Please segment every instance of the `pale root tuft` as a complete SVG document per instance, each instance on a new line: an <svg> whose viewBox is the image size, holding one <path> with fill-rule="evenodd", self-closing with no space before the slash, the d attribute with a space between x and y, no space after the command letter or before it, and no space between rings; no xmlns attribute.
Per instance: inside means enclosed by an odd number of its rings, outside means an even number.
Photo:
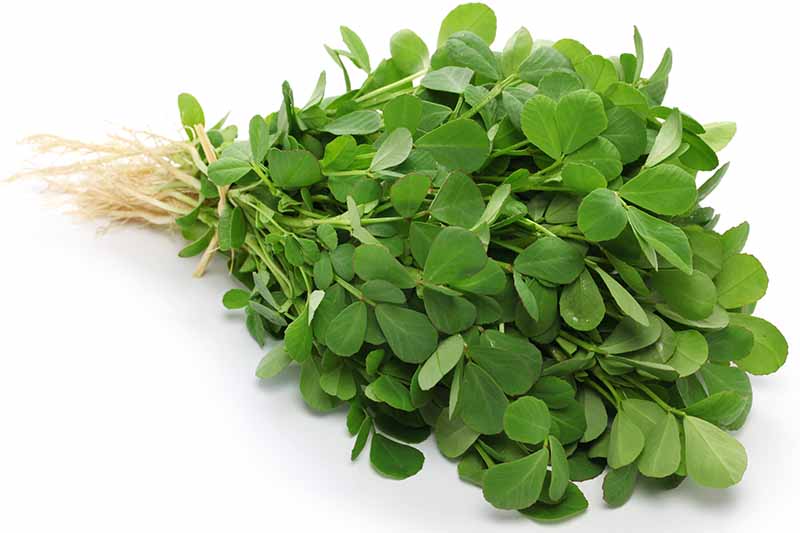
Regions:
<svg viewBox="0 0 800 533"><path fill-rule="evenodd" d="M104 143L92 144L51 135L37 135L23 140L40 156L58 157L58 164L37 168L16 174L10 179L39 178L48 183L48 191L60 195L70 211L79 216L92 219L103 219L113 223L140 223L159 226L172 225L176 218L190 212L197 202L201 182L194 176L203 164L195 144L175 141L150 133L129 131L119 135L113 135Z"/></svg>

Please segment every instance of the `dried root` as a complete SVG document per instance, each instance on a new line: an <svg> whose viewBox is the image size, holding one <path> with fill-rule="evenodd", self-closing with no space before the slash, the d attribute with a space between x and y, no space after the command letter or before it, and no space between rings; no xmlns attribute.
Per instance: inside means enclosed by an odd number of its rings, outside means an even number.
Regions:
<svg viewBox="0 0 800 533"><path fill-rule="evenodd" d="M23 140L41 157L57 157L59 164L32 169L12 176L11 180L32 177L43 179L48 185L48 191L61 196L69 211L81 217L106 220L112 223L137 223L161 226L171 226L177 217L187 213L196 205L200 183L195 175L202 163L196 146L188 142L177 142L149 133L136 132L128 130L122 135L111 135L106 143L92 144L50 135L37 135Z"/></svg>

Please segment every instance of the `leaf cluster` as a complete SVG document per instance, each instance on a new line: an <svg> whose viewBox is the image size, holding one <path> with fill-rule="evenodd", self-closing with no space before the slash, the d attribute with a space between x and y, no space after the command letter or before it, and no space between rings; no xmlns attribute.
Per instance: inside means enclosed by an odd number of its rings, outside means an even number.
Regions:
<svg viewBox="0 0 800 533"><path fill-rule="evenodd" d="M342 26L343 49L326 48L345 77L347 93L328 97L324 71L308 102L301 107L285 82L279 111L251 119L248 141L237 140L237 128L219 123L207 130L215 162L198 165L199 202L177 222L190 241L181 256L201 254L216 230L231 271L243 286L224 295L225 307L244 310L248 330L261 346L269 336L282 339L258 365L257 376L269 379L291 364L300 365L300 393L309 407L322 412L348 405L347 428L354 437L353 460L368 446L371 465L383 476L400 480L418 473L425 459L413 445L433 434L442 455L459 460L459 477L480 486L488 503L546 522L578 514L588 505L576 483L607 472L603 486L605 501L618 506L629 498L639 477L656 478L673 487L687 477L706 487L727 487L741 480L748 459L742 446L727 432L742 427L753 403L749 375L774 373L786 361L787 342L772 324L751 314L767 288L767 275L758 259L743 251L749 230L746 222L723 233L715 230L720 215L702 203L728 170L716 156L736 132L732 123L702 124L677 108L662 106L673 61L669 49L649 77L643 77L644 47L636 30L633 52L610 57L594 54L577 40L537 41L523 27L499 50L492 50L497 22L487 5L461 4L444 18L434 54L416 33L403 29L390 38L391 57L374 63L356 32ZM196 143L195 127L205 116L194 97L180 96L181 120ZM366 81L354 89L348 66L362 70ZM224 191L225 209L215 209Z"/></svg>

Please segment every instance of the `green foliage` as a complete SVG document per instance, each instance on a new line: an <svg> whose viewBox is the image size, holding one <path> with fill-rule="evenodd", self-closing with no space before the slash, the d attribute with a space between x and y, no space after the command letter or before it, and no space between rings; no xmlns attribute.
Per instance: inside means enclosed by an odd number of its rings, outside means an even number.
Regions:
<svg viewBox="0 0 800 533"><path fill-rule="evenodd" d="M729 169L717 156L737 131L734 123L701 124L676 108L662 106L673 62L669 49L653 72L644 72L644 44L637 29L630 51L608 57L595 54L577 40L536 41L524 26L495 50L496 18L488 6L470 2L447 14L433 50L412 30L400 30L389 39L390 58L377 62L354 31L341 26L342 47L326 49L345 78L346 94L328 95L323 74L304 108L296 106L291 88L284 83L280 110L250 119L247 141L236 141L236 129L221 123L207 128L217 155L180 163L202 183L199 190L179 190L174 202L192 201L176 222L189 243L179 254L185 258L217 249L229 259L228 271L244 284L223 296L224 307L245 317L247 329L260 346L281 337L259 364L255 375L269 379L296 362L300 368L300 395L311 409L326 412L348 403L347 428L354 437L353 461L369 446L370 463L383 476L399 480L417 474L425 459L413 446L433 433L440 453L458 461L459 477L481 487L488 503L545 523L580 514L588 505L576 483L606 473L602 497L612 507L628 501L640 475L673 486L688 476L704 487L727 487L741 480L747 460L742 446L726 432L743 426L754 401L749 376L775 373L788 357L787 341L773 324L750 313L767 291L768 277L758 258L743 252L750 228L745 222L723 233L715 228L719 215L704 203ZM191 142L198 144L205 118L197 99L182 93L178 110ZM366 73L364 84L356 88L347 71L354 67Z"/></svg>

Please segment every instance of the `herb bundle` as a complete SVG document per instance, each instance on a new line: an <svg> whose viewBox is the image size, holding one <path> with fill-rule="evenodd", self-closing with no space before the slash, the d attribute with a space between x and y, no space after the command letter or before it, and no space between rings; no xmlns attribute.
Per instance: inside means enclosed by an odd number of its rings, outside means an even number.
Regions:
<svg viewBox="0 0 800 533"><path fill-rule="evenodd" d="M626 502L640 477L659 479L669 489L689 477L702 486L724 488L739 482L748 463L744 448L728 432L742 427L753 402L748 374L770 374L783 365L789 347L776 327L751 313L767 288L767 275L757 258L742 252L748 233L747 222L720 234L714 230L720 215L702 203L726 174L717 157L736 131L733 123L702 124L676 108L662 106L673 61L668 49L650 77L643 77L644 50L638 30L634 32L634 52L610 58L593 54L577 40L536 41L521 27L499 52L491 50L497 26L492 10L475 2L457 7L443 20L435 53L410 29L391 36L391 57L374 66L358 34L342 26L343 49L326 48L345 78L346 93L326 98L324 71L306 105L298 105L287 82L279 111L250 120L247 142L237 140L237 128L221 121L207 128L203 110L192 95L179 95L180 114L188 142L118 140L112 147L92 146L98 158L45 171L51 175L89 174L83 181L61 183L88 215L177 226L190 242L179 256L200 256L199 275L217 252L227 256L229 271L244 285L223 295L226 308L244 310L248 331L261 346L271 337L281 338L258 365L257 376L271 378L291 364L300 365L300 393L312 410L329 411L347 403L347 428L354 437L353 461L369 446L369 461L380 474L398 480L419 472L425 457L413 446L433 434L441 454L458 462L459 477L480 487L489 504L547 522L581 513L588 505L576 483L604 474L603 495L610 506ZM42 149L81 147L45 136L36 140ZM348 67L366 72L366 82L354 89ZM712 173L696 186L700 172Z"/></svg>

